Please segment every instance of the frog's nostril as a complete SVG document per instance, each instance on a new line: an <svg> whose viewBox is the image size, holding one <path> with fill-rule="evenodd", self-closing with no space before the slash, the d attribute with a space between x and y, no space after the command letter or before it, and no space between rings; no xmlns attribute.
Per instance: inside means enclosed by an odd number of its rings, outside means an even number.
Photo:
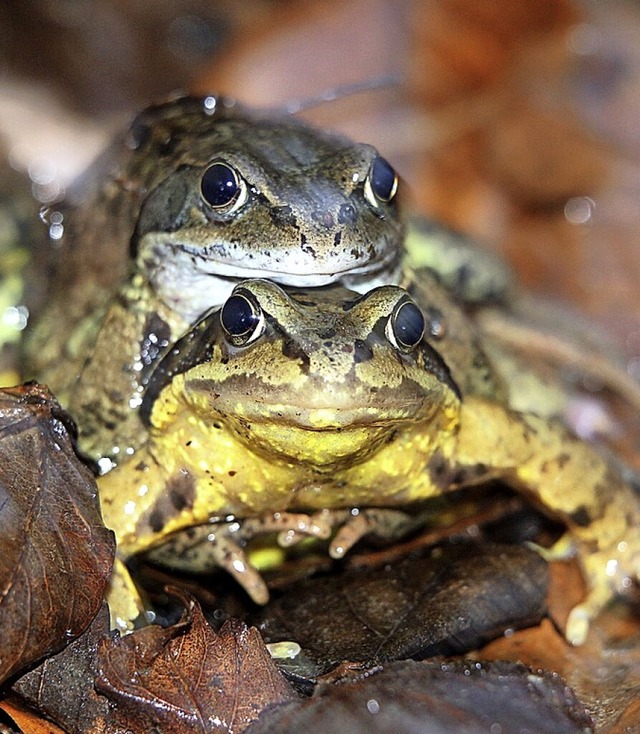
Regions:
<svg viewBox="0 0 640 734"><path fill-rule="evenodd" d="M345 203L340 206L337 219L340 224L345 224L353 226L356 222L358 217L357 209L354 205L349 203Z"/></svg>
<svg viewBox="0 0 640 734"><path fill-rule="evenodd" d="M333 214L329 211L325 210L323 211L319 210L313 213L313 219L323 227L327 229L331 229L334 225L334 219Z"/></svg>

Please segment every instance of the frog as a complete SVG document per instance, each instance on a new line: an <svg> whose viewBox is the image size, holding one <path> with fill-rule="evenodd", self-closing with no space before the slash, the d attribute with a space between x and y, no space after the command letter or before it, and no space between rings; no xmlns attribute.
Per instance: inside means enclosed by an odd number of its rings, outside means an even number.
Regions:
<svg viewBox="0 0 640 734"><path fill-rule="evenodd" d="M262 276L289 286L316 287L339 281L362 292L377 284L398 282L405 227L399 204L399 177L389 162L372 146L317 129L285 113L247 108L227 96L176 96L144 110L87 173L70 188L64 200L42 212L50 237L35 259L46 264L48 287L40 315L31 321L24 341L22 375L48 384L79 424L79 449L107 472L145 440L145 427L138 414L149 375L170 346L207 310L223 303L236 281Z"/></svg>
<svg viewBox="0 0 640 734"><path fill-rule="evenodd" d="M564 523L574 545L588 588L587 597L570 612L565 631L570 643L583 643L591 620L620 591L628 587L640 572L640 498L604 457L558 422L511 407L508 389L495 390L503 379L477 342L465 343L455 324L465 327L465 314L450 303L446 323L436 315L449 296L431 284L432 311L406 289L395 285L376 286L362 295L338 284L307 290L291 290L264 278L237 283L222 307L209 313L177 343L154 371L141 412L148 426L148 443L132 457L98 480L104 521L117 534L118 562L109 599L116 622L124 627L140 607L125 562L145 552L174 560L177 567L216 562L230 572L259 604L269 598L264 582L243 551L247 539L264 532L280 531L281 536L326 538L330 555L341 559L362 536L372 532L391 538L412 526L414 505L493 480L500 480ZM470 351L475 366L492 389L484 392L468 378Z"/></svg>

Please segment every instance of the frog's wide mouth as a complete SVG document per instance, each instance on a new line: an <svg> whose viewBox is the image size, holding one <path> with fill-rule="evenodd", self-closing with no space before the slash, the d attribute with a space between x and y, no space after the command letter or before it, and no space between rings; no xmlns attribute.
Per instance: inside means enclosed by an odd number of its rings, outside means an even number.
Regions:
<svg viewBox="0 0 640 734"><path fill-rule="evenodd" d="M413 402L394 406L387 406L383 408L373 408L369 406L339 406L333 405L306 407L299 405L288 405L276 404L267 406L255 404L253 410L243 410L241 415L237 413L234 419L251 425L260 424L278 426L285 426L311 432L346 432L350 430L359 431L366 427L377 428L389 427L391 429L405 423L412 423L425 418L425 412L422 406Z"/></svg>
<svg viewBox="0 0 640 734"><path fill-rule="evenodd" d="M302 287L309 285L328 285L349 276L380 275L396 269L399 262L399 254L396 248L382 249L356 265L352 257L338 258L281 257L282 267L274 268L277 256L267 259L261 264L256 258L250 264L236 258L221 257L215 250L205 251L184 243L174 243L175 248L192 257L197 257L196 269L211 276L239 280L258 278L272 280L283 285Z"/></svg>

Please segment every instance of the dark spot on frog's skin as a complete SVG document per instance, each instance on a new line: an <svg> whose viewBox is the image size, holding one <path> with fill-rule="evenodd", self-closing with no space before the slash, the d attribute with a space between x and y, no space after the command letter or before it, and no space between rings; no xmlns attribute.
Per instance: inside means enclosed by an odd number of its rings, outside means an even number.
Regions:
<svg viewBox="0 0 640 734"><path fill-rule="evenodd" d="M451 464L437 451L427 464L427 470L434 484L444 491L451 489L456 489L480 478L487 474L487 468L485 464L481 463L466 466Z"/></svg>
<svg viewBox="0 0 640 734"><path fill-rule="evenodd" d="M170 478L166 485L167 492L172 505L179 512L187 508L193 507L195 496L195 482L191 474L185 470L181 470Z"/></svg>
<svg viewBox="0 0 640 734"><path fill-rule="evenodd" d="M585 506L582 506L570 514L571 521L576 525L580 527L586 527L590 525L592 521L592 518L589 513Z"/></svg>
<svg viewBox="0 0 640 734"><path fill-rule="evenodd" d="M274 207L271 207L269 212L271 220L276 227L297 227L297 220L290 206L278 206Z"/></svg>
<svg viewBox="0 0 640 734"><path fill-rule="evenodd" d="M355 363L361 363L369 360L373 358L373 351L369 345L363 340L356 339L354 342L354 359Z"/></svg>
<svg viewBox="0 0 640 734"><path fill-rule="evenodd" d="M571 457L568 453L562 453L556 458L557 465L559 469L563 469L565 465L569 462Z"/></svg>
<svg viewBox="0 0 640 734"><path fill-rule="evenodd" d="M334 246L337 247L340 245L342 237L342 232L340 229L334 236Z"/></svg>
<svg viewBox="0 0 640 734"><path fill-rule="evenodd" d="M230 477L234 477L237 473L238 472L234 470L231 470L227 472Z"/></svg>
<svg viewBox="0 0 640 734"><path fill-rule="evenodd" d="M148 465L145 461L141 461L135 466L135 470L138 471L142 472L147 470L148 469Z"/></svg>
<svg viewBox="0 0 640 734"><path fill-rule="evenodd" d="M155 509L150 513L148 522L150 528L152 532L157 533L161 532L165 524L165 520L162 514L159 509Z"/></svg>
<svg viewBox="0 0 640 734"><path fill-rule="evenodd" d="M338 211L337 219L340 224L346 224L352 226L356 224L358 217L358 212L356 207L350 203L346 203L341 205Z"/></svg>
<svg viewBox="0 0 640 734"><path fill-rule="evenodd" d="M472 275L472 271L468 264L462 264L457 270L455 276L455 286L458 291L462 293L466 291Z"/></svg>
<svg viewBox="0 0 640 734"><path fill-rule="evenodd" d="M319 338L325 340L329 340L333 339L336 335L336 329L334 328L328 328L318 334Z"/></svg>
<svg viewBox="0 0 640 734"><path fill-rule="evenodd" d="M301 250L306 254L308 254L315 258L316 256L316 252L314 248L309 245L301 245Z"/></svg>
<svg viewBox="0 0 640 734"><path fill-rule="evenodd" d="M310 363L309 355L292 339L285 339L282 343L282 354L288 359L300 361L300 367L303 373L308 375Z"/></svg>
<svg viewBox="0 0 640 734"><path fill-rule="evenodd" d="M177 145L180 141L180 136L175 136L171 134L167 134L164 138L157 140L154 146L154 153L162 157L173 155Z"/></svg>
<svg viewBox="0 0 640 734"><path fill-rule="evenodd" d="M161 495L156 504L141 521L142 527L146 523L153 533L161 532L170 518L193 506L195 498L195 483L188 471L181 469L166 482L166 491Z"/></svg>

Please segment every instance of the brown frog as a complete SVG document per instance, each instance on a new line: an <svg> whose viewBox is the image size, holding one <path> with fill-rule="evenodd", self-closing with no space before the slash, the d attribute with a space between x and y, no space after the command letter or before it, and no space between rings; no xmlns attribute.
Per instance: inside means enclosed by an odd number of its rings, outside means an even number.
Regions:
<svg viewBox="0 0 640 734"><path fill-rule="evenodd" d="M398 176L390 165L373 147L311 128L289 115L252 111L224 97L181 98L147 109L138 116L128 131L70 191L65 202L45 214L50 226L50 289L42 316L26 340L24 375L48 383L77 419L81 449L107 469L133 451L145 435L137 415L148 376L166 349L206 310L223 302L239 279L260 276L293 286L313 287L339 281L359 290L397 280L404 232L397 205Z"/></svg>

